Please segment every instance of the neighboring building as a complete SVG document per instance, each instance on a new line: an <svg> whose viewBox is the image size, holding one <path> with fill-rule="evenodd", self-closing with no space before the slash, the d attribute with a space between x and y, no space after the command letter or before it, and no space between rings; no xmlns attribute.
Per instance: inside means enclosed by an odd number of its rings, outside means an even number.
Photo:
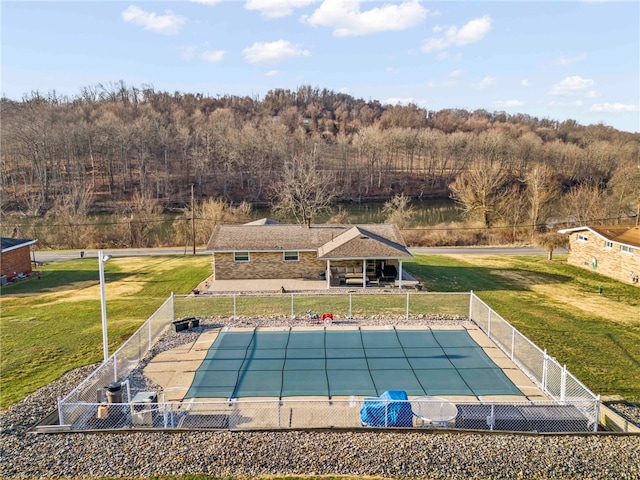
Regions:
<svg viewBox="0 0 640 480"><path fill-rule="evenodd" d="M559 233L569 235L569 246L568 263L577 266L589 269L622 282L639 285L640 271L640 227L616 226L600 226L594 227L585 226L560 230Z"/></svg>
<svg viewBox="0 0 640 480"><path fill-rule="evenodd" d="M377 285L382 278L390 281L402 278L402 260L414 257L408 250L396 226L388 224L354 225L300 225L282 224L266 219L243 225L217 225L206 248L213 253L213 280L262 279L326 279L327 287L343 285Z"/></svg>
<svg viewBox="0 0 640 480"><path fill-rule="evenodd" d="M30 249L31 245L35 244L37 240L11 238L1 237L1 244L0 271L2 285L7 281L11 281L17 277L27 275L32 272Z"/></svg>

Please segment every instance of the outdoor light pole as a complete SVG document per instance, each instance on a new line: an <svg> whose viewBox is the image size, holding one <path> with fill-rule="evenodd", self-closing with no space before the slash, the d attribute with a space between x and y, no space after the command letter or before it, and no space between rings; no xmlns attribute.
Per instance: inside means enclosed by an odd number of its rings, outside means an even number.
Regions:
<svg viewBox="0 0 640 480"><path fill-rule="evenodd" d="M99 266L99 271L101 294L101 303L102 323L103 345L104 362L106 363L109 357L108 344L107 325L106 302L104 268L104 262L108 261L111 255L103 255L102 249L98 252Z"/></svg>

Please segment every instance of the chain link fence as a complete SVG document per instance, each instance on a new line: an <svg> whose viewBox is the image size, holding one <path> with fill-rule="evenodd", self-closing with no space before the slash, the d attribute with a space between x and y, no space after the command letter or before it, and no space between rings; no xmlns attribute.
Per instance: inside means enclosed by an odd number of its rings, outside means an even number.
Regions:
<svg viewBox="0 0 640 480"><path fill-rule="evenodd" d="M582 401L568 406L551 401L521 402L464 402L446 403L453 408L453 413L443 417L436 414L432 417L423 415L415 400L403 400L384 401L375 399L377 411L372 415L364 415L367 399L360 398L324 400L242 400L211 402L203 401L182 403L159 401L153 392L145 398L139 395L136 401L118 404L91 403L67 404L62 405L64 417L74 417L73 430L136 429L220 429L243 430L303 429L414 428L434 428L521 432L588 432L594 429L593 421L583 412L589 407Z"/></svg>
<svg viewBox="0 0 640 480"><path fill-rule="evenodd" d="M380 293L360 293L349 292L338 294L248 294L171 296L112 356L63 399L58 400L59 423L74 431L143 428L182 429L237 429L368 428L391 426L387 424L373 426L363 423L360 413L364 398L312 400L258 400L235 399L217 402L194 401L186 402L167 401L162 390L145 392L144 387L134 387L128 380L129 375L150 359L156 342L175 319L206 317L256 317L277 316L304 317L307 312L331 312L336 320L394 314L408 317L418 315L445 315L468 318L477 324L541 390L554 400L519 402L455 402L456 416L448 421L436 421L413 414L401 427L437 427L479 430L586 432L598 430L599 399L554 359L521 334L473 293L390 292ZM386 405L382 418L387 418Z"/></svg>
<svg viewBox="0 0 640 480"><path fill-rule="evenodd" d="M333 313L335 317L346 319L357 317L372 317L380 314L406 316L426 314L437 315L468 316L469 293L447 293L413 292L397 290L380 293L357 293L353 292L320 294L316 292L312 293L288 293L267 295L256 293L175 296L175 318L188 317L226 317L230 318L247 317L286 316L293 318L303 318L307 312L320 313Z"/></svg>
<svg viewBox="0 0 640 480"><path fill-rule="evenodd" d="M551 357L512 326L472 292L470 297L469 318L480 327L495 344L546 394L562 405L577 405L589 419L597 419L599 414L600 397L592 392L574 376L569 373L565 365L560 365L555 358ZM592 421L594 432L597 427L597 421Z"/></svg>

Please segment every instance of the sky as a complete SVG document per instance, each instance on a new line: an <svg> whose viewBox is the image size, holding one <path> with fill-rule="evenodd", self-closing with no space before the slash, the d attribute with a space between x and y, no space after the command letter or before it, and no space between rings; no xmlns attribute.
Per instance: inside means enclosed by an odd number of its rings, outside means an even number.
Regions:
<svg viewBox="0 0 640 480"><path fill-rule="evenodd" d="M428 110L455 108L519 113L561 121L571 118L584 125L602 123L624 131L640 133L640 1L470 1L263 0L123 1L2 1L0 5L1 27L0 93L15 100L32 91L77 95L82 87L123 81L130 86L152 85L156 90L211 95L236 95L263 98L268 91L278 88L295 90L304 85L346 93L355 97L391 104L413 103Z"/></svg>

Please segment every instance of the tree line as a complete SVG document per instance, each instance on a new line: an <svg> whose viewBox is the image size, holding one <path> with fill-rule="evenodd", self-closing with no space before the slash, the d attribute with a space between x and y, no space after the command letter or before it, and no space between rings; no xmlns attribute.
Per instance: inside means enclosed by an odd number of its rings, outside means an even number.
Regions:
<svg viewBox="0 0 640 480"><path fill-rule="evenodd" d="M496 226L542 225L553 219L587 221L622 217L636 211L640 202L640 136L599 124L584 126L572 120L560 122L521 114L453 109L430 111L414 105L387 105L305 85L296 90L274 89L261 99L228 95L212 97L201 94L157 91L150 84L135 88L122 82L86 87L72 97L33 92L18 100L0 99L2 214L76 219L91 213L104 212L131 219L176 208L192 209L190 193L193 185L197 203L214 198L234 207L242 204L271 205L283 211L299 208L302 217L313 214L316 205L323 211L343 202L387 201L399 195L410 197L452 196L469 217L485 227Z"/></svg>

